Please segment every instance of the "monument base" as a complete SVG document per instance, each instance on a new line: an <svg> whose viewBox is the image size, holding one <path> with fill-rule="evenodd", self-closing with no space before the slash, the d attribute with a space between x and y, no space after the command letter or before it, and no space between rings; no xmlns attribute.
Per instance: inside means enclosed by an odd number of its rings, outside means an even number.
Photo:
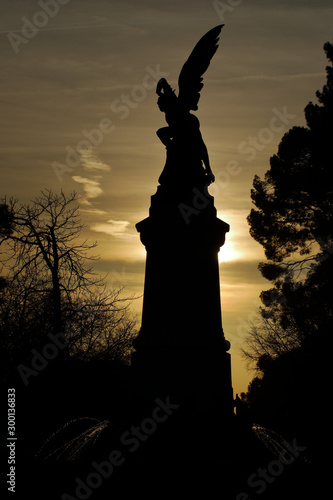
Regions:
<svg viewBox="0 0 333 500"><path fill-rule="evenodd" d="M164 467L170 467L170 475L174 478L182 471L197 470L202 477L207 476L207 469L228 463L233 452L234 439L229 438L234 434L233 430L235 416L233 410L233 394L231 380L230 354L221 349L187 349L140 349L133 354L132 363L133 373L135 378L138 416L137 421L145 421L146 415L152 415L159 401L165 402L172 407L172 413L166 421L159 425L158 446L147 455L152 462L160 460Z"/></svg>
<svg viewBox="0 0 333 500"><path fill-rule="evenodd" d="M231 373L230 354L221 349L189 349L139 349L132 355L132 367L136 375L138 390L144 398L167 397L180 404L190 405L194 413L203 415L215 413L218 419L229 413L233 413L233 395L231 379Z"/></svg>
<svg viewBox="0 0 333 500"><path fill-rule="evenodd" d="M188 461L192 454L212 455L218 441L221 458L230 452L225 432L233 423L233 396L229 350L230 344L225 340L222 326L218 253L225 240L230 225L217 218L214 200L209 194L205 185L185 192L171 191L160 186L152 198L149 217L136 225L147 251L141 331L133 343L132 366L135 380L138 414L138 420L153 411L157 400L168 401L178 409L165 427L166 436L163 447L177 435L180 441L186 441L184 454Z"/></svg>

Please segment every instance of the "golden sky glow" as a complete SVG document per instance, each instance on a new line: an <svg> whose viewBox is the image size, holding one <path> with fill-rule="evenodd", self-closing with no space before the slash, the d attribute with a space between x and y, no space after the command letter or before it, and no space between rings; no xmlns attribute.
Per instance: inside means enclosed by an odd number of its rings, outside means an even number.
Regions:
<svg viewBox="0 0 333 500"><path fill-rule="evenodd" d="M323 48L324 43L332 40L332 21L333 5L330 0L246 0L238 2L215 2L203 0L140 1L106 0L70 0L51 15L41 8L43 1L20 0L13 2L2 2L0 45L2 70L1 87L2 115L0 135L1 195L17 197L24 203L35 197L44 187L69 192L75 189L81 196L82 219L86 225L86 235L97 242L101 259L96 266L97 271L109 273L109 284L116 287L126 284L128 294L143 294L145 252L135 228L136 223L148 216L150 197L156 192L157 181L165 161L165 150L154 132L164 124L164 116L156 106L155 82L163 75L176 88L180 69L199 38L212 27L225 22L219 48L206 75L198 112L203 137L207 145L216 182L208 189L214 197L219 217L232 226L220 254L223 320L226 337L231 341L234 392L245 391L252 374L246 371L240 350L245 332L259 304L259 293L270 285L258 274L257 265L264 257L260 246L251 239L246 221L251 206L250 191L254 174L264 175L284 133L296 125L305 125L303 109L310 100L315 101L315 91L324 85L326 60ZM228 3L229 9L224 12L217 6ZM32 32L28 23L40 24ZM140 312L139 299L134 306Z"/></svg>

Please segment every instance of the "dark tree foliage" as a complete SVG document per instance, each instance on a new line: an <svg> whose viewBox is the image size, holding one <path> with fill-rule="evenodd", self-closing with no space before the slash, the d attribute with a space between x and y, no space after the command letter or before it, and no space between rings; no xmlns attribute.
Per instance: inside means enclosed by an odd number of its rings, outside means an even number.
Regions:
<svg viewBox="0 0 333 500"><path fill-rule="evenodd" d="M305 109L306 127L294 127L286 133L282 139L277 152L270 160L270 168L263 178L255 177L251 194L254 206L248 218L251 236L263 246L267 260L258 266L262 274L274 286L260 295L264 306L260 308L260 320L249 333L243 353L256 367L259 375L250 384L247 398L257 419L274 426L294 432L299 428L311 445L315 449L314 427L320 420L326 441L330 439L327 417L320 412L320 405L329 392L331 353L333 345L333 313L332 294L333 272L333 153L332 149L333 129L333 66L327 66L327 82L322 91L317 91L318 104L310 102ZM326 42L324 49L329 60L333 64L333 45Z"/></svg>
<svg viewBox="0 0 333 500"><path fill-rule="evenodd" d="M6 202L6 200L4 200L0 205L0 233L1 237L11 235L13 231L14 222L14 218L12 212L11 212L9 207Z"/></svg>
<svg viewBox="0 0 333 500"><path fill-rule="evenodd" d="M333 187L332 164L333 156L331 146L333 134L333 66L327 66L327 82L322 91L315 93L320 104L309 103L305 109L306 127L294 127L285 134L279 146L278 153L270 159L270 168L262 179L255 177L251 194L254 206L248 218L250 233L264 248L267 262L260 263L259 268L263 276L274 284L273 288L260 294L264 307L260 311L265 320L272 319L285 329L298 327L298 341L304 342L319 331L327 334L332 322L332 310L330 296L330 290L333 274L332 265L333 243ZM328 59L333 63L333 46L327 42L324 47Z"/></svg>
<svg viewBox="0 0 333 500"><path fill-rule="evenodd" d="M256 176L254 180L251 196L256 208L252 210L248 218L250 233L264 248L267 259L278 263L297 252L304 256L310 254L315 241L322 250L333 235L333 193L332 170L333 104L333 69L330 65L327 69L327 83L322 91L316 94L320 104L309 103L305 109L306 127L294 127L284 136L279 146L278 153L271 158L270 167L263 180ZM324 47L329 60L333 63L333 46L327 42Z"/></svg>

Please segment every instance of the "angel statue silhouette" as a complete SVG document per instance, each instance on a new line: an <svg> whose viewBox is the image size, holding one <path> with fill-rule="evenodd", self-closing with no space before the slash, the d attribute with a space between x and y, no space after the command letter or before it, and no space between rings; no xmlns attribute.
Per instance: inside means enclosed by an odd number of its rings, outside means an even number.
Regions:
<svg viewBox="0 0 333 500"><path fill-rule="evenodd" d="M224 25L219 25L207 32L199 41L183 66L178 79L179 95L177 96L165 78L160 79L157 84L156 92L159 97L157 103L160 110L165 113L165 117L168 127L160 128L157 132L158 137L165 146L167 151L165 166L159 178L159 182L161 186L173 191L186 190L196 187L201 188L208 185L215 180L210 164L208 152L200 131L200 123L197 117L189 111L198 109L198 104L203 86L203 75L209 67L211 60L217 50L220 32Z"/></svg>

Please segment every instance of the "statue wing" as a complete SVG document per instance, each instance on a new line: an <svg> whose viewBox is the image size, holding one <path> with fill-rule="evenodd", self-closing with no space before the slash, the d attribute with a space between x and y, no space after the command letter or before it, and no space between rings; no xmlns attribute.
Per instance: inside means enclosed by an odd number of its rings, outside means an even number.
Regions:
<svg viewBox="0 0 333 500"><path fill-rule="evenodd" d="M194 48L188 59L185 63L180 73L178 82L179 90L178 100L189 110L197 110L200 96L200 92L203 87L203 80L202 76L208 68L211 60L217 50L218 46L219 37L221 30L224 25L223 24L217 26L206 33L199 41Z"/></svg>

